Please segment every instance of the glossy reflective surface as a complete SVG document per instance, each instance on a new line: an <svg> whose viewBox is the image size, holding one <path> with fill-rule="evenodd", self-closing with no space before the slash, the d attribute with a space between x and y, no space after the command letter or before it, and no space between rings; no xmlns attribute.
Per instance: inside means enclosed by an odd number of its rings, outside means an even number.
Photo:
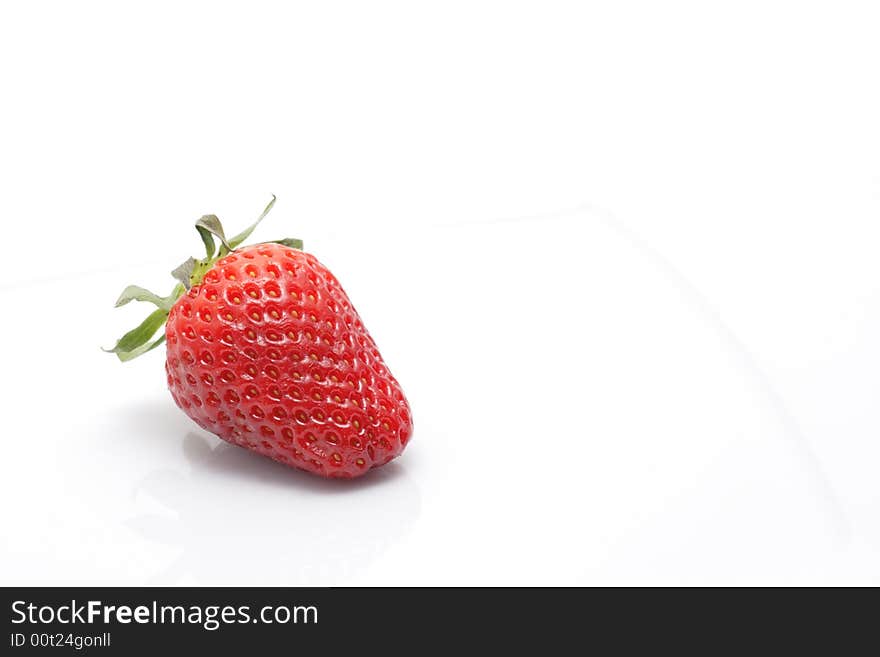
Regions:
<svg viewBox="0 0 880 657"><path fill-rule="evenodd" d="M15 322L5 322L0 334L8 346L3 394L7 401L4 457L0 466L4 533L0 565L3 584L483 584L876 582L879 573L865 498L841 493L841 473L860 473L859 452L835 452L835 395L863 395L865 370L854 369L834 383L806 377L799 388L778 369L772 377L764 365L779 323L744 340L716 310L718 302L612 217L584 209L541 218L457 225L453 243L444 227L374 231L370 241L324 234L307 244L342 282L410 399L416 426L411 444L399 460L352 483L321 480L224 443L196 426L175 407L165 387L161 352L123 366L96 348L102 337L114 335L112 304L121 282L150 276L155 267L6 288L20 316L84 317L64 335L65 350L47 359L44 347L58 342L51 320L34 325L25 342ZM822 386L827 396L824 416L795 411ZM876 347L863 342L861 363L876 356ZM879 427L876 413L862 416L862 427ZM758 327L747 314L739 314L740 326ZM830 284L855 285L842 274ZM876 298L864 311L879 316Z"/></svg>

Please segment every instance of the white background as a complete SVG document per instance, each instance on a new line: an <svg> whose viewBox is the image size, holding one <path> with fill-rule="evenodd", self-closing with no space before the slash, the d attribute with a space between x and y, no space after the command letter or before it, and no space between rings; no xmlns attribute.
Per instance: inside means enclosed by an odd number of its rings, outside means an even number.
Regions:
<svg viewBox="0 0 880 657"><path fill-rule="evenodd" d="M880 346L880 10L871 2L591 3L251 3L6 2L0 9L0 221L2 232L3 457L0 462L2 584L880 584ZM356 483L324 482L226 445L189 422L165 392L161 351L124 366L99 351L140 319L144 307L110 308L124 284L169 288L168 270L201 247L191 223L211 211L236 230L254 218L273 192L279 203L255 238L300 237L341 279L411 400L417 432L402 458Z"/></svg>

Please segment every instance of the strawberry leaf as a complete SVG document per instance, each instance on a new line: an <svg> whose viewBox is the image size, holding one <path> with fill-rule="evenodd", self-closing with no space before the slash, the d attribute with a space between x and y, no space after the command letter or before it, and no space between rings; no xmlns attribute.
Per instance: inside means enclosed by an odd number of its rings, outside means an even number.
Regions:
<svg viewBox="0 0 880 657"><path fill-rule="evenodd" d="M178 296L173 293L167 297L161 297L146 289L135 285L129 285L120 295L115 304L115 307L120 307L128 303L133 300L137 301L153 303L158 308L168 311Z"/></svg>
<svg viewBox="0 0 880 657"><path fill-rule="evenodd" d="M140 347L132 351L123 353L117 352L117 356L121 362L126 362L152 350L165 342L165 337L164 332L159 338Z"/></svg>
<svg viewBox="0 0 880 657"><path fill-rule="evenodd" d="M304 249L303 248L303 242L301 239L291 238L286 238L278 240L273 240L270 242L279 244L300 250Z"/></svg>
<svg viewBox="0 0 880 657"><path fill-rule="evenodd" d="M211 232L196 224L196 228L205 247L207 258L212 258L215 252L216 248Z"/></svg>
<svg viewBox="0 0 880 657"><path fill-rule="evenodd" d="M164 339L164 334L155 341L150 342L157 330L163 326L168 316L168 310L158 309L152 313L137 327L128 332L120 338L114 348L105 351L116 354L120 360L124 362L140 355L161 344Z"/></svg>
<svg viewBox="0 0 880 657"><path fill-rule="evenodd" d="M192 276L196 268L198 262L195 258L190 257L170 273L176 280L180 281L187 290L190 289Z"/></svg>
<svg viewBox="0 0 880 657"><path fill-rule="evenodd" d="M265 208L261 214L252 225L228 241L227 250L229 251L233 250L243 243L271 210L276 202L276 197L273 193L272 199Z"/></svg>
<svg viewBox="0 0 880 657"><path fill-rule="evenodd" d="M233 250L227 242L222 224L216 215L204 215L194 224L205 246L208 260L212 259L215 253L215 245L213 237L217 237L222 245L228 250Z"/></svg>

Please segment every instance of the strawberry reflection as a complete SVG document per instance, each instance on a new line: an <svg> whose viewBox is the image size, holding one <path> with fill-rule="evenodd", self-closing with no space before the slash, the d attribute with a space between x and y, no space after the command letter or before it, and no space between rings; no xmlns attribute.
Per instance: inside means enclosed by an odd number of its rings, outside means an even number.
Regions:
<svg viewBox="0 0 880 657"><path fill-rule="evenodd" d="M420 509L418 489L401 465L393 462L354 481L329 481L298 471L215 439L191 431L183 438L182 449L190 467L188 474L175 470L158 470L140 481L134 493L141 507L157 510L128 520L128 526L146 539L181 549L180 555L167 567L150 578L149 584L172 584L195 580L198 585L326 585L350 583L384 551L408 531Z"/></svg>

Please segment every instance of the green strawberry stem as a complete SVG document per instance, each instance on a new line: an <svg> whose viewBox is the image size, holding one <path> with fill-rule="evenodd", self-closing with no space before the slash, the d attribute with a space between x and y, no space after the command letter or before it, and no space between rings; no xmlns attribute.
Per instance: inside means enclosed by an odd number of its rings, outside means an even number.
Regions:
<svg viewBox="0 0 880 657"><path fill-rule="evenodd" d="M127 362L161 345L165 338L164 332L156 339L155 334L164 326L173 305L187 290L201 282L204 276L219 259L227 255L243 244L274 206L276 199L274 195L255 222L231 239L227 239L220 219L215 215L204 215L195 222L195 227L204 245L206 255L203 259L189 258L172 271L172 275L178 282L168 296L162 297L144 288L134 285L127 286L116 301L116 308L125 305L131 301L150 302L157 307L142 323L121 337L113 348L103 351L116 354L120 361ZM302 250L303 240L286 238L274 242Z"/></svg>

